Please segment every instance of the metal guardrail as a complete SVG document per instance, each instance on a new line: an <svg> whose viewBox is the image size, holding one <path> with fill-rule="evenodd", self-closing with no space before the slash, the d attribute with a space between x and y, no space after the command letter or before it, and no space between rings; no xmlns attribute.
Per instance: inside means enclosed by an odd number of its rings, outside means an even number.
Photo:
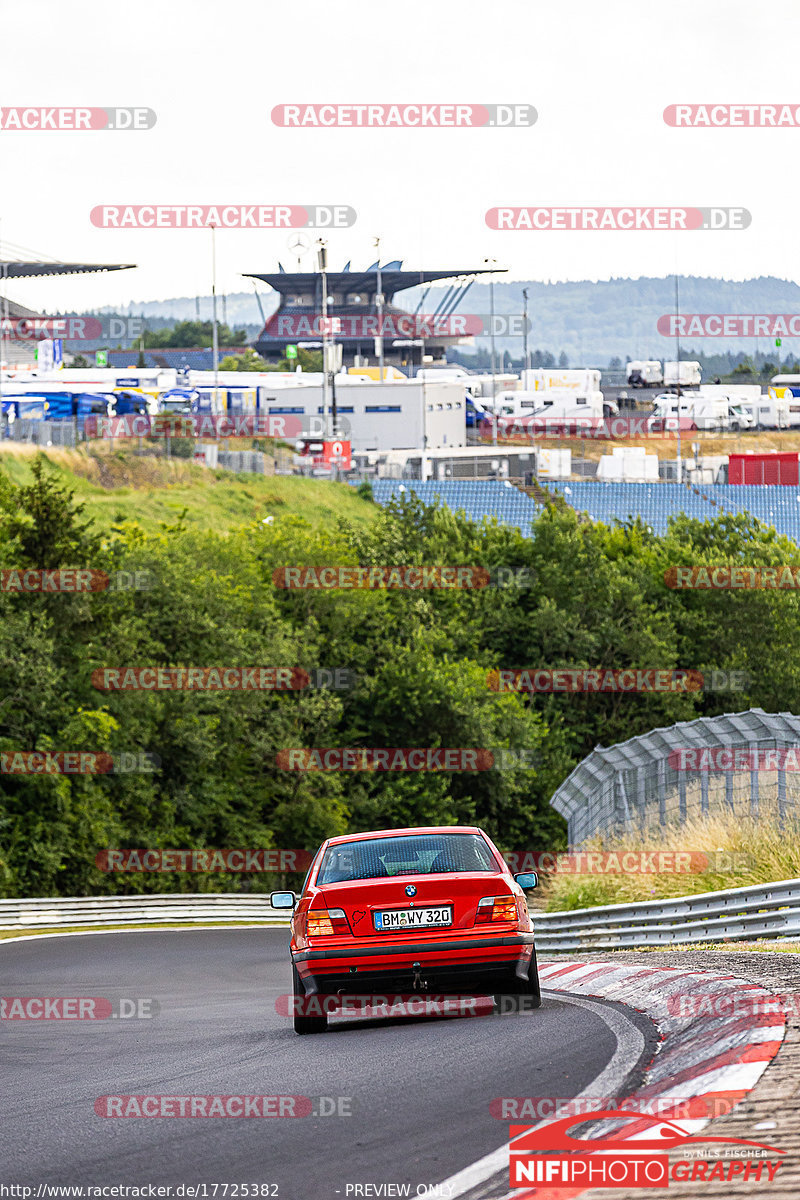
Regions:
<svg viewBox="0 0 800 1200"><path fill-rule="evenodd" d="M685 897L551 913L537 913L534 917L537 946L544 950L608 949L635 948L715 941L742 940L800 935L800 878Z"/></svg>
<svg viewBox="0 0 800 1200"><path fill-rule="evenodd" d="M208 894L172 894L91 898L66 898L8 899L0 900L0 930L18 930L32 927L153 924L249 921L267 924L287 925L286 916L271 908L267 894Z"/></svg>
<svg viewBox="0 0 800 1200"><path fill-rule="evenodd" d="M613 949L800 935L800 879L779 882L660 901L649 901L551 913L533 912L537 946L544 951L567 951L585 949ZM269 906L269 895L208 893L87 898L0 899L0 931L38 927L107 926L250 921L270 925L286 925L286 917Z"/></svg>

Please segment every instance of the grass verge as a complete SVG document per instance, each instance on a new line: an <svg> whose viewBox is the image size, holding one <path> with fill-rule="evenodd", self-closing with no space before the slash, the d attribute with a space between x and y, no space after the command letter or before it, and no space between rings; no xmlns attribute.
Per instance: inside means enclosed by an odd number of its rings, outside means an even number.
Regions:
<svg viewBox="0 0 800 1200"><path fill-rule="evenodd" d="M61 478L85 504L86 513L102 531L129 522L150 533L180 522L189 529L222 532L269 517L302 516L313 526L330 525L340 516L360 525L372 520L378 510L375 504L358 496L355 489L344 483L293 476L260 475L211 470L188 460L135 455L130 449L115 449L102 444L75 450L48 448L43 454ZM17 487L31 482L31 465L40 448L22 443L0 443L0 468Z"/></svg>
<svg viewBox="0 0 800 1200"><path fill-rule="evenodd" d="M705 870L675 871L609 870L580 874L554 873L543 877L541 894L549 912L621 903L628 903L671 898L800 878L800 826L756 821L732 815L716 815L687 821L684 825L616 838L595 838L580 847L581 851L615 852L622 869L625 855L633 854L635 862L641 863L642 857L672 851L691 852L694 868L705 858L707 865Z"/></svg>

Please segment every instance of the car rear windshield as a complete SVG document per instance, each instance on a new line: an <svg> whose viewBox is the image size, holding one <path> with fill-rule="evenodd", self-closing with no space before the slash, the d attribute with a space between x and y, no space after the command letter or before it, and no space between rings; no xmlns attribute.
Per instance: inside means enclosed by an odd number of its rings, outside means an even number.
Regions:
<svg viewBox="0 0 800 1200"><path fill-rule="evenodd" d="M338 843L329 847L323 858L317 880L318 885L355 880L407 875L466 872L494 872L500 869L485 840L478 834L433 834L389 837Z"/></svg>

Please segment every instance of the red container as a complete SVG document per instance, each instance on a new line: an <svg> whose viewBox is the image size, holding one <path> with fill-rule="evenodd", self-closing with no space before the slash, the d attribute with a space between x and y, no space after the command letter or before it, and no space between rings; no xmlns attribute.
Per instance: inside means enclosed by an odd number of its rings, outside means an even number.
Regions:
<svg viewBox="0 0 800 1200"><path fill-rule="evenodd" d="M798 453L788 453L742 454L730 454L728 483L750 485L773 484L792 486L798 486Z"/></svg>

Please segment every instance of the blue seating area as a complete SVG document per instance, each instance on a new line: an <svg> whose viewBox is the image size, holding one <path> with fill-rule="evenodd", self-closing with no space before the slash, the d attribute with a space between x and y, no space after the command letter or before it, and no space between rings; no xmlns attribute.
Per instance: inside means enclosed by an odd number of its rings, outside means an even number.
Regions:
<svg viewBox="0 0 800 1200"><path fill-rule="evenodd" d="M551 491L560 493L573 508L586 513L593 519L607 523L627 520L639 516L657 535L666 532L669 517L681 513L700 520L714 519L727 513L748 512L761 521L800 544L800 492L797 488L777 485L756 486L742 485L707 485L696 489L675 483L623 483L588 481L553 481L548 484Z"/></svg>
<svg viewBox="0 0 800 1200"><path fill-rule="evenodd" d="M377 503L386 504L393 498L414 493L426 504L442 503L453 511L463 510L468 518L478 523L485 517L496 517L499 522L519 528L524 536L531 536L531 523L536 517L539 509L534 500L514 486L498 480L467 480L419 481L378 479L373 484L373 496Z"/></svg>

